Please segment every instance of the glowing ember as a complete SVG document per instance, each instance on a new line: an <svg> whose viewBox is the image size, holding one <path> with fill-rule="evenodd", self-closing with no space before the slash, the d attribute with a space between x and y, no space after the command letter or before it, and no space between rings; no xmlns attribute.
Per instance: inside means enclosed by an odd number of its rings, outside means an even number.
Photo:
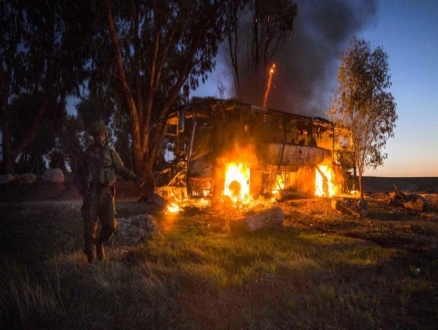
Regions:
<svg viewBox="0 0 438 330"><path fill-rule="evenodd" d="M224 195L229 197L235 202L239 201L243 201L249 196L250 190L250 184L249 186L250 178L250 168L248 164L240 163L226 163L225 166L225 176Z"/></svg>
<svg viewBox="0 0 438 330"><path fill-rule="evenodd" d="M334 174L332 168L327 166L317 166L316 170L315 185L315 195L318 196L330 197L336 195L337 191L337 187L333 184L334 180Z"/></svg>
<svg viewBox="0 0 438 330"><path fill-rule="evenodd" d="M282 175L276 175L275 181L274 183L274 187L272 191L272 194L277 194L279 191L284 189L285 187L285 183Z"/></svg>
<svg viewBox="0 0 438 330"><path fill-rule="evenodd" d="M274 63L271 67L269 74L269 77L266 91L265 93L263 107L265 107L266 109L267 103L268 96L271 88L273 73L274 75L276 65Z"/></svg>
<svg viewBox="0 0 438 330"><path fill-rule="evenodd" d="M170 203L167 207L169 213L178 213L180 209L178 205L174 203Z"/></svg>

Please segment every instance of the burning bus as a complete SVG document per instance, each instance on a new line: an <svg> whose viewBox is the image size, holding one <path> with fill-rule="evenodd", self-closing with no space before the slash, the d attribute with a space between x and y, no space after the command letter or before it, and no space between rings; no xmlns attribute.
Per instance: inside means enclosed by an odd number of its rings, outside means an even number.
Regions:
<svg viewBox="0 0 438 330"><path fill-rule="evenodd" d="M167 200L182 202L194 197L228 198L234 201L244 202L260 195L266 196L281 191L289 191L308 196L333 196L343 193L346 188L346 174L349 170L341 161L352 149L349 131L336 126L331 122L322 118L305 116L232 101L216 100L209 100L182 106L169 113L166 118L167 127L161 150L160 161L157 165L155 174L156 180L155 192Z"/></svg>

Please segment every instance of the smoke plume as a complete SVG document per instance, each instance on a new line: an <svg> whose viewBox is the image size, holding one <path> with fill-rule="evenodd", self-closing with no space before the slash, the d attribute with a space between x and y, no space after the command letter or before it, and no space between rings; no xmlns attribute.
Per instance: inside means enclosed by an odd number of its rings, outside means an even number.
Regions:
<svg viewBox="0 0 438 330"><path fill-rule="evenodd" d="M350 40L368 25L375 16L377 0L295 0L298 6L298 13L295 18L294 25L290 40L288 40L274 62L276 66L276 71L274 75L267 103L268 108L312 116L324 116L329 104L329 100L333 96L337 83L336 74L339 63L339 56L347 47ZM252 103L248 98L244 96L243 102Z"/></svg>

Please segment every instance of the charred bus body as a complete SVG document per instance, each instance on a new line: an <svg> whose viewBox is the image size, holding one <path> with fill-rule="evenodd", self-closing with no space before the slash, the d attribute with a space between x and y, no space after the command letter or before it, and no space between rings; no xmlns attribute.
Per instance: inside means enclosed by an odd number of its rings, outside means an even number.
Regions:
<svg viewBox="0 0 438 330"><path fill-rule="evenodd" d="M287 190L310 196L329 196L344 192L346 188L345 176L347 168L341 164L341 159L346 159L345 155L351 153L351 141L348 130L336 127L333 123L318 117L314 118L276 110L267 109L233 101L213 100L186 105L174 110L166 117L167 128L162 148L161 162L156 166L156 193L169 200L180 202L193 197L207 197L220 198L226 195L233 200L244 200L248 198L271 194L279 190Z"/></svg>

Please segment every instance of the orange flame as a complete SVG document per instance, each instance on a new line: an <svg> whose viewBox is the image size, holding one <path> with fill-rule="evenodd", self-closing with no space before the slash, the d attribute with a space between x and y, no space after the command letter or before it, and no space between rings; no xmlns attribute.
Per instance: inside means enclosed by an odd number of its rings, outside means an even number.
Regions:
<svg viewBox="0 0 438 330"><path fill-rule="evenodd" d="M265 94L264 98L263 107L265 107L265 109L267 105L267 101L268 97L271 87L273 74L274 74L276 65L274 64L273 63L269 72L269 77Z"/></svg>
<svg viewBox="0 0 438 330"><path fill-rule="evenodd" d="M274 188L273 186L272 194L275 194L279 192L279 191L284 189L286 184L284 181L283 175L281 175L277 174L275 177Z"/></svg>
<svg viewBox="0 0 438 330"><path fill-rule="evenodd" d="M331 197L337 194L337 188L334 183L334 173L331 167L325 166L317 166L316 170L315 183L315 196Z"/></svg>
<svg viewBox="0 0 438 330"><path fill-rule="evenodd" d="M178 205L177 204L172 202L173 203L170 203L167 207L169 213L178 213L180 209Z"/></svg>
<svg viewBox="0 0 438 330"><path fill-rule="evenodd" d="M225 166L225 177L224 192L224 196L228 196L235 202L239 201L243 201L249 197L250 189L250 169L249 164L243 163L226 163Z"/></svg>

